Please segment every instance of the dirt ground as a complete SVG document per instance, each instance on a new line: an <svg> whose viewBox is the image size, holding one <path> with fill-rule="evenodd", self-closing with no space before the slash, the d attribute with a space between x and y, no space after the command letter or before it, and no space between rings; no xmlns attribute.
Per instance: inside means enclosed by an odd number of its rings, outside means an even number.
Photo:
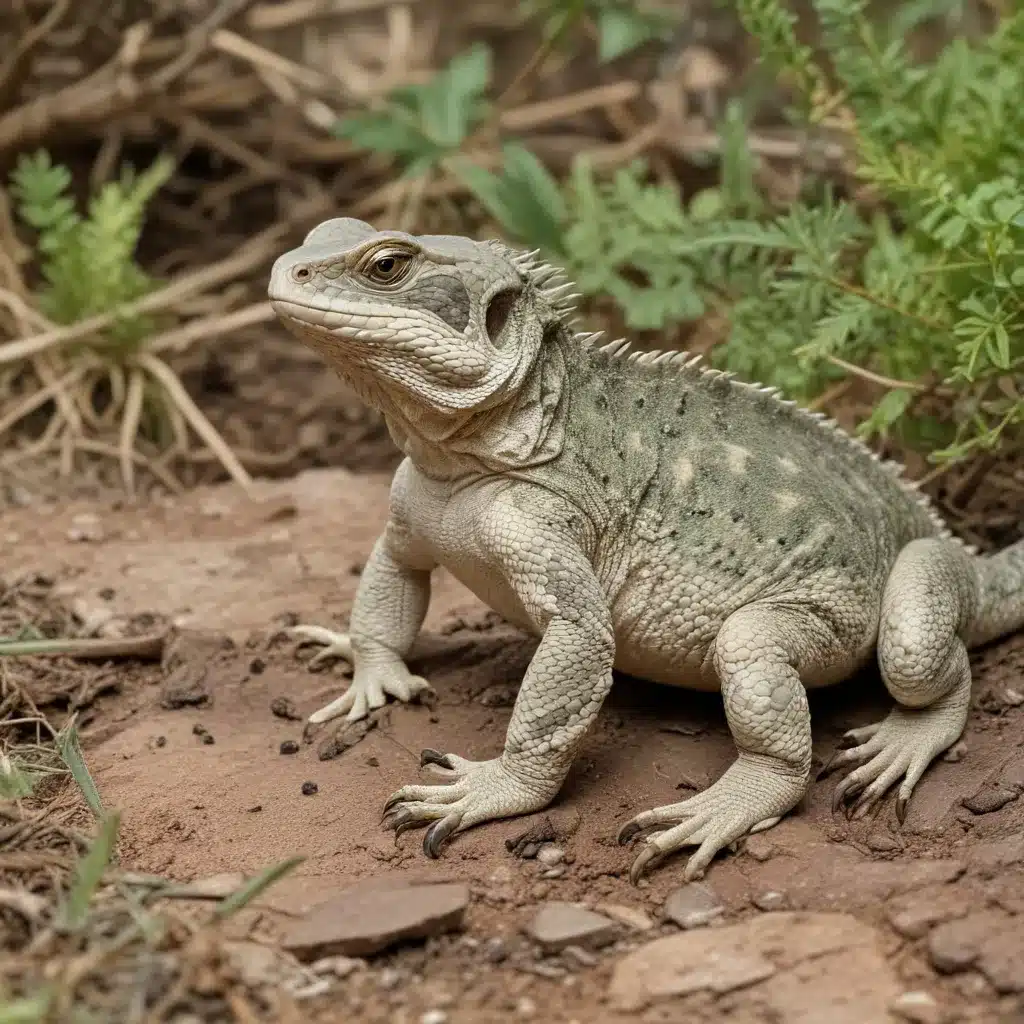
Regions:
<svg viewBox="0 0 1024 1024"><path fill-rule="evenodd" d="M440 572L415 667L432 680L439 698L434 706L390 706L358 742L326 761L317 755L336 722L304 738L302 722L271 711L285 697L302 719L347 685L344 662L314 672L281 627L298 622L344 625L364 560L384 518L389 476L328 468L259 484L256 502L230 484L140 505L96 499L10 509L0 525L5 578L52 581L51 594L101 635L173 625L177 657L172 670L122 663L109 690L82 713L83 748L106 805L123 810L120 853L123 866L187 881L230 871L249 873L297 853L307 860L262 897L244 932L273 943L312 907L344 888L398 872L466 881L473 893L464 931L374 957L307 1004L312 1019L396 1022L539 1021L1017 1021L1024 1020L1024 799L1024 636L1011 639L976 655L976 700L963 742L928 771L900 828L889 804L875 817L852 823L829 809L835 778L815 782L804 805L774 828L715 861L705 880L724 908L700 933L683 933L663 916L666 897L682 886L682 857L671 858L635 888L626 877L634 853L614 841L620 825L638 810L677 800L681 790L706 787L728 764L734 753L719 700L620 677L558 800L546 814L483 825L453 839L438 862L424 858L416 831L395 840L379 826L382 803L399 786L417 778L418 753L424 746L482 759L499 753L516 688L535 643L496 619L455 581ZM656 937L702 934L701 947L734 935L744 951L768 943L766 974L649 999L621 995L658 968L642 961ZM576 901L634 923L603 949L541 955L522 929L551 901ZM843 730L881 717L890 703L876 672L812 696L817 765L827 762ZM547 818L565 860L553 868L505 846ZM782 943L764 922L778 915ZM291 756L279 752L284 741L299 745Z"/></svg>

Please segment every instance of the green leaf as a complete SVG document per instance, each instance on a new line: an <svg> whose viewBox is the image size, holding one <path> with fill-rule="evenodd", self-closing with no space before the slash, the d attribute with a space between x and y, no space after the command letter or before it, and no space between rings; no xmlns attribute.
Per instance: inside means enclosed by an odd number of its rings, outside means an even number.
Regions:
<svg viewBox="0 0 1024 1024"><path fill-rule="evenodd" d="M290 872L306 859L301 856L295 856L268 867L249 879L233 893L225 898L217 907L213 916L221 919L229 917L243 908L270 886Z"/></svg>
<svg viewBox="0 0 1024 1024"><path fill-rule="evenodd" d="M521 145L513 143L506 146L503 152L504 159L501 173L496 175L466 161L454 162L453 169L490 214L498 221L510 237L533 248L541 248L553 255L564 255L563 229L567 214L566 204L558 184L536 157Z"/></svg>
<svg viewBox="0 0 1024 1024"><path fill-rule="evenodd" d="M457 55L427 83L393 90L382 109L352 114L338 121L332 128L332 133L368 151L397 158L409 175L423 173L457 150L486 112L484 97L491 75L491 53L485 45L478 43Z"/></svg>
<svg viewBox="0 0 1024 1024"><path fill-rule="evenodd" d="M912 401L913 395L909 390L900 389L888 391L877 404L869 417L858 428L858 434L866 439L876 435L885 435L904 414Z"/></svg>
<svg viewBox="0 0 1024 1024"><path fill-rule="evenodd" d="M599 10L596 17L598 33L598 54L600 62L605 63L615 60L660 35L659 26L650 19L633 9L615 6Z"/></svg>
<svg viewBox="0 0 1024 1024"><path fill-rule="evenodd" d="M58 920L63 929L73 931L80 929L85 923L92 900L110 863L116 844L120 821L120 812L114 811L103 818L98 832L85 855L76 862L73 873L71 887L59 909Z"/></svg>
<svg viewBox="0 0 1024 1024"><path fill-rule="evenodd" d="M100 795L82 754L77 728L73 722L63 728L56 736L55 740L58 752L78 785L89 807L97 817L103 817L105 812Z"/></svg>

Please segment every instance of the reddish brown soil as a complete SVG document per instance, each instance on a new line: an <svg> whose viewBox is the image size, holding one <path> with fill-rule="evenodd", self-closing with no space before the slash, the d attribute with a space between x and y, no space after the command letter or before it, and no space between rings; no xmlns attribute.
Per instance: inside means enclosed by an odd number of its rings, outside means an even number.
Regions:
<svg viewBox="0 0 1024 1024"><path fill-rule="evenodd" d="M436 706L393 706L362 740L333 760L319 760L316 752L330 725L303 744L302 724L272 714L274 698L288 697L304 717L346 686L344 664L311 673L279 627L297 621L344 625L362 564L383 520L389 478L326 470L259 486L260 501L247 502L234 487L211 488L159 504L83 503L10 510L0 524L5 576L45 572L57 578L63 600L110 631L127 622L139 630L148 616L180 626L185 683L206 696L202 705L165 709L169 683L156 668L125 667L120 691L97 701L85 718L86 755L106 804L123 810L122 860L128 866L185 880L226 871L252 872L298 852L307 860L261 899L259 919L246 925L272 936L308 906L361 879L399 868L466 879L474 893L466 934L380 957L314 1006L323 1018L415 1022L429 1009L443 1007L448 1021L819 1020L806 1009L781 1018L768 1006L697 996L670 1000L637 1016L616 1012L604 1001L609 973L624 949L673 929L666 924L598 956L596 965L537 959L519 931L545 899L640 907L657 922L665 895L682 884L683 858L672 858L635 889L625 876L635 853L614 842L619 825L638 810L679 799L680 789L706 786L734 754L719 700L621 677L550 815L571 863L562 878L542 879L540 863L515 858L504 845L545 815L488 824L456 837L438 863L423 858L417 832L395 840L378 826L382 804L392 790L417 778L418 751L427 746L477 759L500 751L516 686L535 644L495 619L453 579L439 573L418 663L440 695ZM918 787L906 825L898 827L889 804L875 818L851 823L829 809L835 779L816 782L803 805L775 828L715 861L706 880L727 905L726 924L758 915L754 900L774 889L791 909L847 911L877 929L877 942L902 989L930 991L948 1021L1024 1021L1024 799L974 815L960 803L997 780L1024 791L1024 708L1015 705L1024 667L1024 637L1017 636L976 656L976 703L960 750L935 764ZM942 975L931 967L925 937L905 937L890 926L894 915L927 911L938 920L965 914L1019 915L1008 980L993 984L991 971L968 969ZM891 704L876 673L812 697L817 759L827 761L844 729L879 718ZM494 937L504 937L511 956L497 966L483 954ZM853 991L865 983L839 971L830 983ZM278 753L285 739L301 743L296 755ZM306 780L318 783L315 796L301 795ZM210 744L192 731L199 724L213 737Z"/></svg>

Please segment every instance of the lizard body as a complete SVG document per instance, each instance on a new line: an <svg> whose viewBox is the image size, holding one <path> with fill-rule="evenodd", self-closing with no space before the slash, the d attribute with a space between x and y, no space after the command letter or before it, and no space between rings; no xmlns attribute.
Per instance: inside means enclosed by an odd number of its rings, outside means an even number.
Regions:
<svg viewBox="0 0 1024 1024"><path fill-rule="evenodd" d="M311 719L363 716L389 695L407 701L427 686L404 662L426 613L432 569L443 565L495 611L542 638L518 694L501 757L483 763L425 750L445 784L405 786L387 801L385 823L398 831L429 824L423 847L434 857L447 837L478 822L537 810L551 803L612 683L612 667L662 683L721 692L738 759L711 787L686 801L641 813L623 827L620 840L649 832L630 877L683 846L696 845L685 876L699 876L717 851L742 835L772 825L798 802L807 788L812 755L806 689L844 680L875 655L896 707L885 721L853 732L834 765L854 768L837 786L835 801L862 815L899 781L898 816L930 761L958 739L966 722L971 684L967 650L1024 625L1024 542L984 559L954 539L924 497L861 443L770 389L744 383L678 353L628 354L623 342L602 346L568 326L572 298L555 270L499 242L376 231L359 220L327 220L275 264L268 293L281 320L382 413L405 458L393 480L389 518L360 582L347 636L299 627L354 662L352 687Z"/></svg>

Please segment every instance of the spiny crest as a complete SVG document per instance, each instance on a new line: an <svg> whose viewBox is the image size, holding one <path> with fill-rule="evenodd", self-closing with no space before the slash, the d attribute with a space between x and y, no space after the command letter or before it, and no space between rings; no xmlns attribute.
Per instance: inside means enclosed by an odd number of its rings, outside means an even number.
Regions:
<svg viewBox="0 0 1024 1024"><path fill-rule="evenodd" d="M759 395L786 409L795 417L822 430L850 451L867 457L895 479L900 486L927 514L940 538L956 539L927 496L914 483L904 479L905 467L900 463L883 459L861 440L847 433L838 422L818 411L806 409L793 400L786 399L779 388L740 380L731 372L699 365L704 357L683 351L630 351L631 342L620 338L599 346L595 343L603 337L603 332L582 332L574 335L574 339L582 348L602 354L612 361L619 361L661 374L667 370L682 371L687 377L695 372L697 380L725 380L732 387ZM538 260L540 250L516 253L513 249L510 254L518 270L525 275L555 310L562 322L571 324L575 321L576 303L580 297L563 269ZM976 553L975 547L961 543L969 552Z"/></svg>
<svg viewBox="0 0 1024 1024"><path fill-rule="evenodd" d="M534 286L539 294L551 307L562 322L571 323L575 318L577 301L582 297L580 293L575 291L575 286L563 269L549 263L537 261L540 250L515 254L511 258L516 267Z"/></svg>
<svg viewBox="0 0 1024 1024"><path fill-rule="evenodd" d="M602 354L611 362L620 362L660 373L667 369L696 372L695 380L726 380L731 387L755 394L788 410L791 415L827 433L831 438L851 451L868 458L896 480L901 487L927 514L940 537L957 540L927 497L914 483L904 479L905 467L899 462L883 459L862 441L846 432L838 422L819 411L806 409L793 400L786 399L779 388L758 383L739 380L733 373L699 365L704 357L683 351L630 351L630 341L618 339L600 346L594 344L602 335L598 333L578 333L573 337L581 347ZM970 553L977 553L972 546L963 544Z"/></svg>

